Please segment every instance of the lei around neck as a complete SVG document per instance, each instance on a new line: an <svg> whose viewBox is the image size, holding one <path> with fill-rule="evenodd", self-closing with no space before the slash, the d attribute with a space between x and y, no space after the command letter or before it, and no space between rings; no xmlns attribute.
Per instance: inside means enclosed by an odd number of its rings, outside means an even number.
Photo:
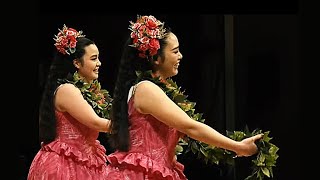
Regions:
<svg viewBox="0 0 320 180"><path fill-rule="evenodd" d="M98 115L103 118L110 119L110 114L112 103L112 99L108 91L104 89L101 89L101 87L100 83L97 79L90 83L85 82L79 75L78 72L75 72L72 77L72 80L64 79L58 79L58 84L70 83L76 86L81 92L84 98L92 107L97 114Z"/></svg>
<svg viewBox="0 0 320 180"><path fill-rule="evenodd" d="M200 159L206 163L210 162L218 165L218 164L223 163L234 166L236 154L234 152L221 148L209 145L200 141L191 138L187 136L180 140L176 147L176 155L185 154L191 151L193 153ZM258 152L255 156L252 161L252 173L244 180L262 180L266 178L273 178L273 169L276 165L276 161L278 157L277 151L280 149L269 141L273 138L270 138L269 135L270 131L265 131L263 136L260 140L256 142L258 148ZM188 97L174 81L170 78L164 81L159 77L153 77L152 71L141 72L140 70L136 72L137 77L136 82L137 83L143 80L147 80L151 81L160 87L172 101L174 101L188 116L197 121L204 123L205 119L202 118L203 113L196 113L194 108L196 104L195 102L191 102L186 98ZM251 132L249 130L247 126L244 131L227 131L227 136L232 139L237 141L241 141L245 138L253 136L257 134L261 134L263 131L257 129Z"/></svg>

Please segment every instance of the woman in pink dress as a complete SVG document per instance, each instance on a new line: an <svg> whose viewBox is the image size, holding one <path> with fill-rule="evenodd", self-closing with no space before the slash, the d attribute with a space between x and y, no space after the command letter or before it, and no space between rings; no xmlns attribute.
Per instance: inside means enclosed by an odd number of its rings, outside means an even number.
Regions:
<svg viewBox="0 0 320 180"><path fill-rule="evenodd" d="M160 86L153 82L152 78L159 78L165 85L167 79L178 74L178 69L182 59L182 55L179 49L178 37L167 27L153 16L138 16L137 21L130 24L129 28L131 31L130 37L124 47L124 51L121 61L113 97L112 117L111 126L111 144L117 150L108 156L109 163L107 170L107 180L142 180L146 179L163 180L182 180L187 179L183 172L184 166L177 161L175 154L175 148L180 137L187 136L211 145L227 149L235 152L237 156L249 156L257 153L257 147L254 142L261 138L263 134L259 134L245 139L241 141L235 141L221 134L209 126L191 118L176 103L170 99ZM151 71L151 77L146 75Z"/></svg>
<svg viewBox="0 0 320 180"><path fill-rule="evenodd" d="M100 89L100 83L97 81L99 69L101 65L99 58L99 50L93 41L83 36L82 31L77 31L64 25L63 29L54 38L57 51L55 58L52 63L40 106L39 117L39 136L41 144L41 148L35 156L30 167L28 175L28 180L95 180L104 179L106 172L106 150L97 139L100 132L109 132L109 126L108 111L111 104L110 98L107 91ZM102 106L104 110L96 111Z"/></svg>

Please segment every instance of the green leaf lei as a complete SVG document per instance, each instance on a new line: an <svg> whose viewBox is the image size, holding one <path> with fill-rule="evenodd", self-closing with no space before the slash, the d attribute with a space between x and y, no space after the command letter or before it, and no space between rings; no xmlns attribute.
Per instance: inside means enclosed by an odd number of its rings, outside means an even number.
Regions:
<svg viewBox="0 0 320 180"><path fill-rule="evenodd" d="M176 148L176 154L179 155L190 151L197 155L197 157L207 163L209 162L216 164L225 163L231 165L235 165L235 159L236 155L234 152L221 148L213 146L207 144L191 138L187 136L188 137L181 138ZM276 161L278 157L277 151L280 149L278 147L270 142L269 131L263 133L263 138L257 141L256 144L258 148L258 152L255 157L252 161L252 173L244 180L262 180L267 177L272 179L273 175L273 169L276 165ZM178 87L176 83L170 78L165 82L160 79L160 77L153 77L151 71L142 72L140 71L136 71L137 78L136 83L137 83L143 80L147 80L151 81L160 87L166 94L169 97L184 111L193 119L200 122L204 123L205 119L202 118L202 113L195 113L195 108L196 103L192 102L187 99L188 96L184 94L184 91L181 91L181 87ZM247 126L244 131L227 131L227 136L232 139L237 141L241 141L245 138L250 137L257 134L261 134L263 132L260 130L255 130L250 132Z"/></svg>
<svg viewBox="0 0 320 180"><path fill-rule="evenodd" d="M108 91L104 89L101 89L101 85L97 79L92 82L93 83L85 83L76 71L73 75L73 80L63 79L58 79L58 84L69 83L74 84L81 92L85 100L91 105L94 110L100 117L110 119L110 112L112 104L112 99Z"/></svg>

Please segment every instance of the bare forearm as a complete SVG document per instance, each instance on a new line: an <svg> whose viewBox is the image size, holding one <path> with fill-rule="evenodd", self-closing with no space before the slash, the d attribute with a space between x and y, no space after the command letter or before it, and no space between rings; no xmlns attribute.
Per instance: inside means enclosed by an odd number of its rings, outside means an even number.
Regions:
<svg viewBox="0 0 320 180"><path fill-rule="evenodd" d="M196 127L192 129L189 129L187 133L189 137L193 138L200 141L208 144L211 145L229 150L236 152L238 151L240 147L239 142L233 140L225 136L214 129L207 125L202 123L198 123Z"/></svg>
<svg viewBox="0 0 320 180"><path fill-rule="evenodd" d="M109 132L109 130L110 120L103 118L98 117L98 118L92 121L91 125L87 125L89 126L93 129L95 129L99 131L100 132Z"/></svg>

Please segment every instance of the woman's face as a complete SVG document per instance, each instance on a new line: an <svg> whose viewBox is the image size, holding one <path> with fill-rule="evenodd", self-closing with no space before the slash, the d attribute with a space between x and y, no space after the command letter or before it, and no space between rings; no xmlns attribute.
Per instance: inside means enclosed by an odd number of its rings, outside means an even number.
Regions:
<svg viewBox="0 0 320 180"><path fill-rule="evenodd" d="M155 63L155 73L160 76L164 79L174 76L178 74L178 70L179 64L182 58L182 54L179 50L179 43L177 38L175 34L171 33L169 33L167 39L166 38L167 44L163 49L164 53L163 57L158 57L157 61L153 62Z"/></svg>
<svg viewBox="0 0 320 180"><path fill-rule="evenodd" d="M83 57L83 62L82 64L79 60L75 60L74 63L74 64L78 70L79 75L84 78L85 78L85 81L90 82L98 78L99 68L101 65L101 63L99 59L99 51L96 45L94 44L90 44L90 45L85 47L85 53Z"/></svg>

